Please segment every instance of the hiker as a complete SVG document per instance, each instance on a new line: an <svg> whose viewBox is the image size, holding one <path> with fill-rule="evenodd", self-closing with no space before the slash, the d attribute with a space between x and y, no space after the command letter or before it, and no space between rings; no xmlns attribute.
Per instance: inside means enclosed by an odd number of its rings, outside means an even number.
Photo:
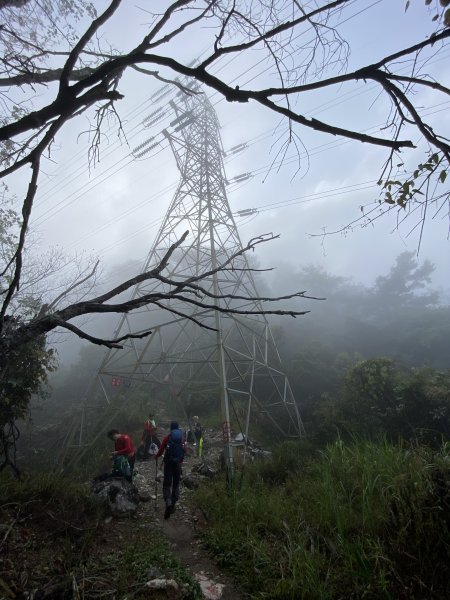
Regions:
<svg viewBox="0 0 450 600"><path fill-rule="evenodd" d="M186 448L185 437L176 421L172 421L170 425L170 433L163 438L161 445L156 455L156 461L164 452L164 460L163 496L166 506L164 516L167 520L175 510L175 505L179 498L179 486L183 460Z"/></svg>
<svg viewBox="0 0 450 600"><path fill-rule="evenodd" d="M132 482L133 471L135 459L135 450L131 438L126 434L120 433L117 429L113 429L107 432L107 437L113 441L114 441L115 447L111 455L114 461L113 466L113 474L124 476L128 481Z"/></svg>
<svg viewBox="0 0 450 600"><path fill-rule="evenodd" d="M195 439L194 444L197 449L197 456L200 457L202 456L203 442L203 430L199 420L199 416L195 416L192 418L194 430L194 437Z"/></svg>
<svg viewBox="0 0 450 600"><path fill-rule="evenodd" d="M154 456L156 453L160 445L160 442L157 436L157 431L156 422L153 414L150 414L148 419L145 421L144 426L140 447L138 451L138 454L142 460L148 460L150 456Z"/></svg>

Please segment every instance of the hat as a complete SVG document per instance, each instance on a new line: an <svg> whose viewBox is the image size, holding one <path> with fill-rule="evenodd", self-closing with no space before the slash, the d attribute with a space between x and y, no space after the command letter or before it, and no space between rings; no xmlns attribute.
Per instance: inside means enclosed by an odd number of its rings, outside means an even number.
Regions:
<svg viewBox="0 0 450 600"><path fill-rule="evenodd" d="M172 421L170 424L170 430L178 429L179 427L178 422L176 421Z"/></svg>

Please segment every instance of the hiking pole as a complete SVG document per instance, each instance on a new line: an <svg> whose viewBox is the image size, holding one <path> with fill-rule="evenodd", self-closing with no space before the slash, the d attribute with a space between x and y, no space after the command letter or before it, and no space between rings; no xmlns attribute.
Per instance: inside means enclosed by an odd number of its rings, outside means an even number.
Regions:
<svg viewBox="0 0 450 600"><path fill-rule="evenodd" d="M157 480L158 474L158 461L156 457L155 459L155 495L154 510L157 511L157 488L158 478Z"/></svg>

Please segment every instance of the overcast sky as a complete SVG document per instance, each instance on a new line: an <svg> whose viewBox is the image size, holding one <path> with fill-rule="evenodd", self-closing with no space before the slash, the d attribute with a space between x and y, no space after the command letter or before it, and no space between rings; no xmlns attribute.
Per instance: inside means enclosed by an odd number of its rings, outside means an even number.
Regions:
<svg viewBox="0 0 450 600"><path fill-rule="evenodd" d="M377 180L387 152L377 148L297 128L296 132L308 153L302 150L300 165L294 146L288 150L281 168L270 168L281 145L277 143L282 127L279 117L252 103L230 105L216 93L206 90L221 123L224 151L242 143L249 144L245 151L225 157L229 199L243 241L262 233L272 232L281 235L280 239L258 250L256 256L261 266L274 267L288 263L294 270L311 263L323 266L327 271L369 284L379 275L387 272L400 252L418 249L419 228L407 235L419 219L413 216L397 229L395 215L380 218L374 226L322 237L309 235L339 230L362 214L360 207L372 208L378 196ZM89 171L87 161L90 125L85 115L73 120L61 134L52 150L52 160L45 164L31 226L40 237L42 246L60 245L68 252L84 252L100 255L106 273L131 260L143 261L148 253L175 190L179 175L170 148L163 144L141 160L134 160L131 151L151 136L159 140L164 121L147 130L141 123L147 115L168 100L156 105L150 98L162 85L150 78L131 71L125 74L118 89L126 96L117 106L128 143L117 136L117 122L105 128L99 165ZM349 69L374 61L421 39L434 29L423 0L413 0L407 13L403 0L358 1L343 14L346 20L341 32L350 45ZM360 84L334 87L331 91L302 98L301 110L308 116L315 116L335 124L380 132L385 123L385 105L378 99L376 86ZM428 217L418 260L429 259L437 265L435 284L447 288L449 267L448 210L433 218ZM129 49L143 34L147 15L133 2L126 2L105 30L105 35L118 47ZM234 85L250 89L266 77L267 65L256 51L248 61L225 59L212 71ZM186 63L207 49L210 30L201 30L194 36L181 38L177 51ZM423 104L441 129L450 135L450 102L437 106L435 98L423 96ZM427 71L449 86L450 62L448 50L427 65ZM250 173L251 177L237 186L231 180L242 173ZM237 213L244 209L258 209L252 216L240 217ZM25 180L16 178L16 191L20 196ZM106 2L95 2L100 11ZM414 142L421 143L418 134L414 134ZM419 152L416 164L423 158Z"/></svg>

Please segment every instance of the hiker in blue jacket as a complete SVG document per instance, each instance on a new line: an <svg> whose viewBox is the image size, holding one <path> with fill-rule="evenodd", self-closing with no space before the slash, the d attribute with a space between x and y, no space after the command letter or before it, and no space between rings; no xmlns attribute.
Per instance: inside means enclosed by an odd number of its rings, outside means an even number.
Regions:
<svg viewBox="0 0 450 600"><path fill-rule="evenodd" d="M164 452L164 467L163 496L166 508L165 509L164 518L168 519L175 510L175 505L179 498L179 487L182 463L185 455L186 447L185 437L176 421L172 421L170 425L170 433L163 438L161 445L156 455L156 461Z"/></svg>

